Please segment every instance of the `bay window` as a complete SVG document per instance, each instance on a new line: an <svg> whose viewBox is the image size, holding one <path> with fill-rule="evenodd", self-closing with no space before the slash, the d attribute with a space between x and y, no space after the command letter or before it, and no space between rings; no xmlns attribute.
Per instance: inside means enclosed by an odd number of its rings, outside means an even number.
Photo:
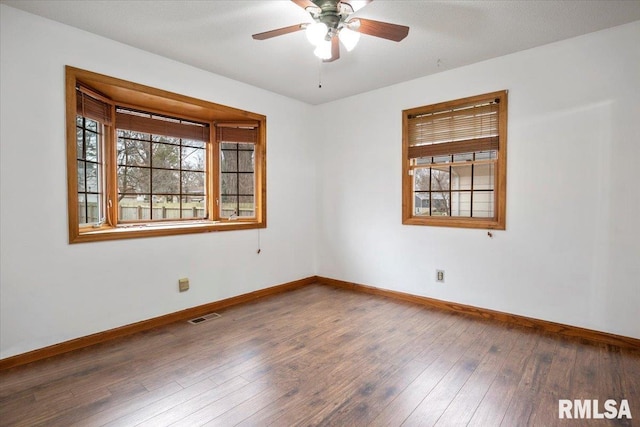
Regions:
<svg viewBox="0 0 640 427"><path fill-rule="evenodd" d="M266 227L266 147L265 134L266 120L265 116L159 90L67 66L67 146L68 172L69 237L71 243L90 241L253 228Z"/></svg>

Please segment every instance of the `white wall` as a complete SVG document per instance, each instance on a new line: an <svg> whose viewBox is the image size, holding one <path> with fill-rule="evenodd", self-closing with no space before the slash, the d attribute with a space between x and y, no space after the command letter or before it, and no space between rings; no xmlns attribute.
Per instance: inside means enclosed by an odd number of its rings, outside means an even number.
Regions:
<svg viewBox="0 0 640 427"><path fill-rule="evenodd" d="M640 148L640 21L635 23L437 74L320 106L323 122L339 124L322 130L318 169L318 275L640 338L640 193L638 189ZM495 232L492 240L485 231L401 225L401 110L493 91L509 89L507 230ZM445 269L445 284L435 284L435 269Z"/></svg>
<svg viewBox="0 0 640 427"><path fill-rule="evenodd" d="M312 147L305 135L311 106L187 66L5 6L0 4L1 105L0 110L0 240L0 359L67 340L263 288L314 275L315 176ZM260 231L262 253L256 254L258 230L238 231L69 245L67 234L64 68L66 64L111 76L266 115L267 119L267 150L268 228ZM190 277L191 291L178 293L177 280L181 277Z"/></svg>

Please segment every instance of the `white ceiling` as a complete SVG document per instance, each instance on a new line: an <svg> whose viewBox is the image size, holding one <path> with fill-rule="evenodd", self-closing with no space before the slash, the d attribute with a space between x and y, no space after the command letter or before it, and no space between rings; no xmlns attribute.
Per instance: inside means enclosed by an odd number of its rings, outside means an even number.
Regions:
<svg viewBox="0 0 640 427"><path fill-rule="evenodd" d="M353 52L342 51L340 60L330 63L319 63L302 31L262 41L252 40L252 34L299 23L311 21L309 14L292 2L284 0L216 1L166 0L162 1L124 0L0 0L5 4L218 74L312 104L318 104L537 46L634 21L640 20L640 0L501 1L407 1L375 0L353 16L410 26L409 36L399 43L364 35ZM320 77L323 88L318 87Z"/></svg>

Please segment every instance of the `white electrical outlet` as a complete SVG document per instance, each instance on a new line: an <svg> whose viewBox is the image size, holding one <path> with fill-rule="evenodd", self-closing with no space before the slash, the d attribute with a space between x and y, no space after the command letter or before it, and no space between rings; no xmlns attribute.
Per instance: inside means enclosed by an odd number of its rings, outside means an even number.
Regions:
<svg viewBox="0 0 640 427"><path fill-rule="evenodd" d="M436 281L442 283L446 282L445 281L444 277L445 273L444 270L436 270Z"/></svg>

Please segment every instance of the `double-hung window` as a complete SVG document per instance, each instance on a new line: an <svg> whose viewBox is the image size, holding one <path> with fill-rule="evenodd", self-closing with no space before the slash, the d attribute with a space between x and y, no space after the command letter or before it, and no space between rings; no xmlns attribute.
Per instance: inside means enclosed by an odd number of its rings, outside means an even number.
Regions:
<svg viewBox="0 0 640 427"><path fill-rule="evenodd" d="M67 133L69 229L70 242L76 242L266 227L266 145L265 136L266 118L261 115L195 99L73 68L67 66Z"/></svg>
<svg viewBox="0 0 640 427"><path fill-rule="evenodd" d="M498 229L505 229L506 209L506 146L507 124L507 91L502 91L403 111L403 224Z"/></svg>

